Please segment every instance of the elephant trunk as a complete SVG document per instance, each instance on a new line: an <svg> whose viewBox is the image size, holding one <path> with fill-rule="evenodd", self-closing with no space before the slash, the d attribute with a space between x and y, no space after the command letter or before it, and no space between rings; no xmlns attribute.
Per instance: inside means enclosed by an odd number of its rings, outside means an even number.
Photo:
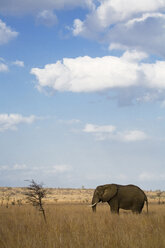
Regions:
<svg viewBox="0 0 165 248"><path fill-rule="evenodd" d="M97 203L93 204L92 203L92 208L93 212L96 212L96 207Z"/></svg>
<svg viewBox="0 0 165 248"><path fill-rule="evenodd" d="M91 204L93 212L96 212L96 206L99 201L99 199L95 197L93 197L92 202L92 206Z"/></svg>

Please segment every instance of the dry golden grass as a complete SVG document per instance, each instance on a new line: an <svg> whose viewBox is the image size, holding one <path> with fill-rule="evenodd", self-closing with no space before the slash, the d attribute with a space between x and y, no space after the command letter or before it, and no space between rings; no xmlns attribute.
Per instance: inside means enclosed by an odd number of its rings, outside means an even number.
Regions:
<svg viewBox="0 0 165 248"><path fill-rule="evenodd" d="M91 200L94 190L92 189L74 189L48 188L47 191L48 192L46 198L44 198L44 202L47 204L51 204L57 202L64 203L68 202L77 203L86 203L91 202ZM26 199L25 192L27 192L27 189L25 188L20 188L4 187L0 187L0 205L6 205L8 203L10 206L14 201L17 205L17 201L20 200L24 204L26 203Z"/></svg>
<svg viewBox="0 0 165 248"><path fill-rule="evenodd" d="M165 248L165 205L149 204L149 215L146 214L146 207L144 207L142 215L134 215L129 212L121 211L120 215L112 215L107 204L99 204L95 215L86 204L60 204L50 205L45 205L47 223L45 223L40 212L33 207L28 205L18 206L10 206L7 208L4 206L0 207L0 247L5 248L84 248Z"/></svg>

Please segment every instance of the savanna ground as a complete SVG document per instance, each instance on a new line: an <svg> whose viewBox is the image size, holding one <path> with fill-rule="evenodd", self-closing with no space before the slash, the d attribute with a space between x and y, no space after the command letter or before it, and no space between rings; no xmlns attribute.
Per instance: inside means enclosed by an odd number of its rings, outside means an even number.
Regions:
<svg viewBox="0 0 165 248"><path fill-rule="evenodd" d="M15 189L9 187L5 193L9 190L13 193L12 197L15 197L15 204L13 198L3 199L3 203L0 207L0 248L85 248L107 248L165 248L165 208L164 199L160 198L162 204L158 204L159 200L156 192L147 192L149 200L149 215L146 214L146 206L144 206L143 211L141 215L134 215L128 211L121 211L119 216L117 215L111 215L108 204L98 204L97 211L94 215L88 205L93 193L93 190L60 189L52 190L53 192L60 193L53 196L53 194L48 195L48 198L44 205L47 219L47 223L45 223L41 212L40 212L33 206L26 204L21 205L17 204L17 195L19 190L17 189L17 194L14 195ZM69 202L68 200L73 198L74 200ZM23 191L26 189L20 189Z"/></svg>

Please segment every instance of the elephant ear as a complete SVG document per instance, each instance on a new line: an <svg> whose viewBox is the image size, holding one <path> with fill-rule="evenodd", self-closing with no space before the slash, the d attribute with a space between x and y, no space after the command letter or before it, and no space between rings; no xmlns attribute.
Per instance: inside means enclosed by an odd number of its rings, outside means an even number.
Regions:
<svg viewBox="0 0 165 248"><path fill-rule="evenodd" d="M109 185L105 185L104 194L103 192L102 198L103 203L104 202L108 201L112 198L117 194L117 186L115 184L111 184Z"/></svg>

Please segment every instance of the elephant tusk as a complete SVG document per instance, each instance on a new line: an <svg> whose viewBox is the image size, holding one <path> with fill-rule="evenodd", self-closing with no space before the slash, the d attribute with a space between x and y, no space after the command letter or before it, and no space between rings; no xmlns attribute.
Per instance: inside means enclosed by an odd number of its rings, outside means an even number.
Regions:
<svg viewBox="0 0 165 248"><path fill-rule="evenodd" d="M95 204L90 205L90 207L94 207L97 203L93 203Z"/></svg>

